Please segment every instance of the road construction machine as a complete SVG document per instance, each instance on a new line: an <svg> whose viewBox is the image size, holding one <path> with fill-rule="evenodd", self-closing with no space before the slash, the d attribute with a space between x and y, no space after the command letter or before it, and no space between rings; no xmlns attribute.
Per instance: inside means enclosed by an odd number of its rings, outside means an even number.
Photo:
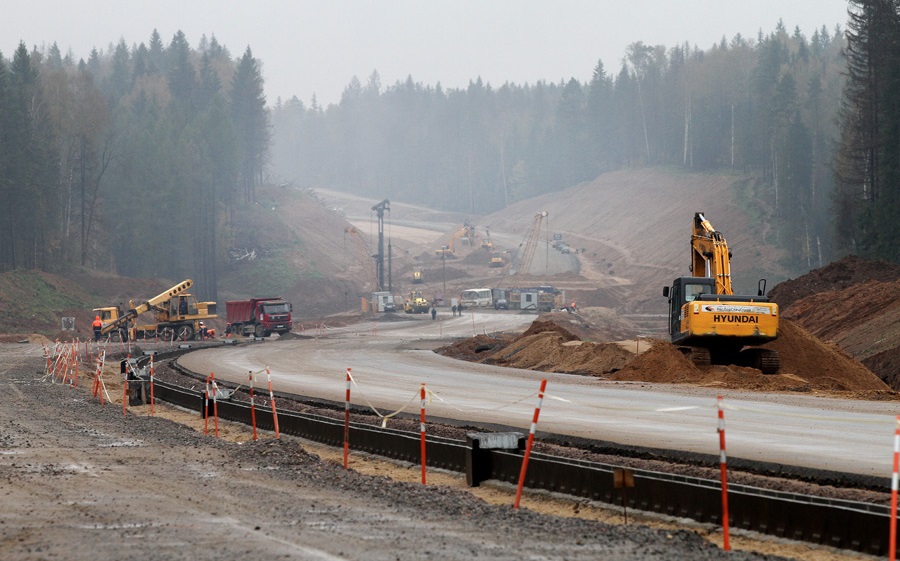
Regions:
<svg viewBox="0 0 900 561"><path fill-rule="evenodd" d="M474 240L476 236L475 226L470 224L469 225L468 219L463 226L455 233L447 244L434 251L436 257L450 259L456 258L455 251L455 242L461 238L470 245L474 245Z"/></svg>
<svg viewBox="0 0 900 561"><path fill-rule="evenodd" d="M767 374L777 373L781 361L776 350L754 347L777 339L779 326L778 307L765 296L765 279L760 279L756 296L738 295L733 294L730 262L732 254L722 233L716 231L702 213L696 212L694 218L691 238L692 276L677 277L670 286L664 287L663 292L669 303L669 329L671 341L698 366L714 364L734 364L756 368Z"/></svg>
<svg viewBox="0 0 900 561"><path fill-rule="evenodd" d="M202 321L217 318L216 302L199 302L190 294L186 292L193 284L192 279L187 279L146 301L137 303L133 300L129 301L129 308L123 311L120 306L97 308L93 309L95 316L99 316L102 322L101 336L109 335L126 341L129 337L140 339L158 337L165 340L192 340L200 333ZM154 312L155 324L136 325L137 317L146 312Z"/></svg>
<svg viewBox="0 0 900 561"><path fill-rule="evenodd" d="M423 296L421 291L415 290L410 293L403 305L404 312L408 314L417 313L428 313L431 308L431 303Z"/></svg>
<svg viewBox="0 0 900 561"><path fill-rule="evenodd" d="M417 267L413 269L411 281L414 284L420 284L424 282L423 270Z"/></svg>

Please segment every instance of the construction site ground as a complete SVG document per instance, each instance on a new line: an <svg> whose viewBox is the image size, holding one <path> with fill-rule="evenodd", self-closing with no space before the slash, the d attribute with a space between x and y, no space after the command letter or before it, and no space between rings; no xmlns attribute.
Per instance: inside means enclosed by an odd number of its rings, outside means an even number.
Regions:
<svg viewBox="0 0 900 561"><path fill-rule="evenodd" d="M128 279L93 273L65 275L17 271L0 274L0 421L0 489L5 507L0 519L2 559L233 559L246 557L406 559L521 558L524 552L549 558L670 559L857 559L861 556L787 542L739 535L735 547L762 553L726 556L719 549L719 529L629 515L629 527L621 527L617 508L539 494L525 497L525 512L511 512L511 490L501 485L470 491L455 475L436 473L427 487L415 483L419 468L354 455L349 473L336 465L339 452L290 439L250 441L246 429L223 425L221 439L205 436L196 416L160 405L154 419L143 405L123 414L114 371L108 378L113 405L102 406L85 390L54 384L43 376L38 344L90 335L90 308L153 295L182 279ZM548 232L560 231L577 253L557 261L548 258L523 281L555 285L578 303L578 314L558 311L537 317L526 334L483 334L475 338L448 342L440 352L458 358L623 381L711 386L731 391L788 392L869 400L896 400L900 359L900 266L849 257L790 280L765 228L756 228L732 201L730 177L642 170L610 174L558 194L522 202L487 217L471 217L481 230L488 225L511 257L535 211L550 210ZM272 189L260 191L259 215L241 218L255 235L238 248L220 278L219 301L244 296L258 268L268 273L258 292L294 300L296 322L307 327L360 321L360 300L374 288L369 267L374 239L370 200L331 193ZM734 277L753 287L760 273L772 279L770 295L781 306L782 334L772 345L782 356L783 369L775 376L729 365L698 369L665 341L663 285L687 270L689 219L699 209L724 231L736 251ZM510 268L490 269L483 248L458 243L454 260L433 256L468 216L393 203L391 235L394 293L400 296L412 288L407 278L415 266L425 272L424 292L454 294L467 287L507 285ZM751 474L735 474L749 484L884 503L886 494L874 490L831 488ZM293 267L289 274L260 265L269 254L280 254ZM357 248L345 229L356 226L368 239L368 248ZM653 469L682 469L702 476L709 467L654 465ZM60 317L76 317L76 331L59 331ZM716 206L695 209L694 190ZM642 465L646 458L612 458L605 461ZM211 324L222 333L224 319Z"/></svg>

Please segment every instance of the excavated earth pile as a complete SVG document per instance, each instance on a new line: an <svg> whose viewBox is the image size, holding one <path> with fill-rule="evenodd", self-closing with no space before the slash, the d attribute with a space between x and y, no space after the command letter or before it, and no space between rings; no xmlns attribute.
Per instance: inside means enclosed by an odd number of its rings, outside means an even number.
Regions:
<svg viewBox="0 0 900 561"><path fill-rule="evenodd" d="M770 298L780 305L783 317L792 320L816 337L838 347L863 364L894 390L900 389L900 265L879 261L870 261L850 255L821 269L812 271L798 278L781 283L770 292Z"/></svg>
<svg viewBox="0 0 900 561"><path fill-rule="evenodd" d="M824 343L792 321L782 320L780 338L766 347L778 350L782 358L782 369L777 375L765 375L756 369L731 365L699 367L689 360L673 344L658 340L636 340L616 342L596 342L583 340L563 325L542 316L518 337L494 337L483 335L437 349L438 353L455 358L483 363L536 370L588 375L610 380L656 383L672 383L760 391L818 392L865 399L891 399L897 397L883 381L833 343Z"/></svg>

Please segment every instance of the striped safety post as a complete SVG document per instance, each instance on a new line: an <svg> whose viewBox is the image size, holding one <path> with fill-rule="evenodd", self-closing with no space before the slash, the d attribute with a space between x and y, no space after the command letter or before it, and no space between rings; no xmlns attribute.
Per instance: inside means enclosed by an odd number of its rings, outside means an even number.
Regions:
<svg viewBox="0 0 900 561"><path fill-rule="evenodd" d="M346 371L346 385L345 404L344 427L343 458L344 468L348 470L349 464L349 432L350 410L351 377L351 368L348 367Z"/></svg>
<svg viewBox="0 0 900 561"><path fill-rule="evenodd" d="M536 427L538 420L547 383L547 379L542 379L540 386L537 405L535 409L532 422L530 427L529 434L523 459L517 489L514 504L514 509L518 509L520 505L520 500L524 485L528 463L535 435Z"/></svg>
<svg viewBox="0 0 900 561"><path fill-rule="evenodd" d="M280 439L279 426L275 398L272 383L270 370L268 366L266 368L268 388L273 418L273 422L275 434L276 439Z"/></svg>
<svg viewBox="0 0 900 561"><path fill-rule="evenodd" d="M249 389L250 403L251 419L253 438L254 441L258 440L255 406L254 379L254 375L253 371L249 371Z"/></svg>
<svg viewBox="0 0 900 561"><path fill-rule="evenodd" d="M889 534L889 557L890 561L896 561L897 529L898 488L898 472L900 472L900 414L896 418L893 459L893 467L891 483L890 533Z"/></svg>
<svg viewBox="0 0 900 561"><path fill-rule="evenodd" d="M725 425L723 403L723 398L720 394L717 398L718 422L717 431L719 434L720 456L720 469L722 502L723 549L730 552L729 523L728 498L727 481L727 466L725 436Z"/></svg>
<svg viewBox="0 0 900 561"><path fill-rule="evenodd" d="M420 436L421 458L421 467L422 485L426 484L426 415L425 411L426 401L426 393L425 384L423 383L420 388L420 396L421 400L420 413Z"/></svg>

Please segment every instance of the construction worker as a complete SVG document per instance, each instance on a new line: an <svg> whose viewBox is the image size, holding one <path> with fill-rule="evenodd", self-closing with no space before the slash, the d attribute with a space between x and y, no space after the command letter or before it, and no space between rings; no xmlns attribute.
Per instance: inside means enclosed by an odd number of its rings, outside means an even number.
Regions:
<svg viewBox="0 0 900 561"><path fill-rule="evenodd" d="M232 333L232 328L230 323L226 323L225 330L225 338L230 338L230 337Z"/></svg>
<svg viewBox="0 0 900 561"><path fill-rule="evenodd" d="M208 331L206 326L204 322L200 321L199 323L201 340L202 339L206 339L208 335Z"/></svg>
<svg viewBox="0 0 900 561"><path fill-rule="evenodd" d="M94 341L97 342L100 340L102 327L103 325L99 315L97 315L92 323L92 326L94 334Z"/></svg>
<svg viewBox="0 0 900 561"><path fill-rule="evenodd" d="M436 308L433 306L432 306L430 311L432 319L435 320L436 318L436 313L437 315Z"/></svg>

